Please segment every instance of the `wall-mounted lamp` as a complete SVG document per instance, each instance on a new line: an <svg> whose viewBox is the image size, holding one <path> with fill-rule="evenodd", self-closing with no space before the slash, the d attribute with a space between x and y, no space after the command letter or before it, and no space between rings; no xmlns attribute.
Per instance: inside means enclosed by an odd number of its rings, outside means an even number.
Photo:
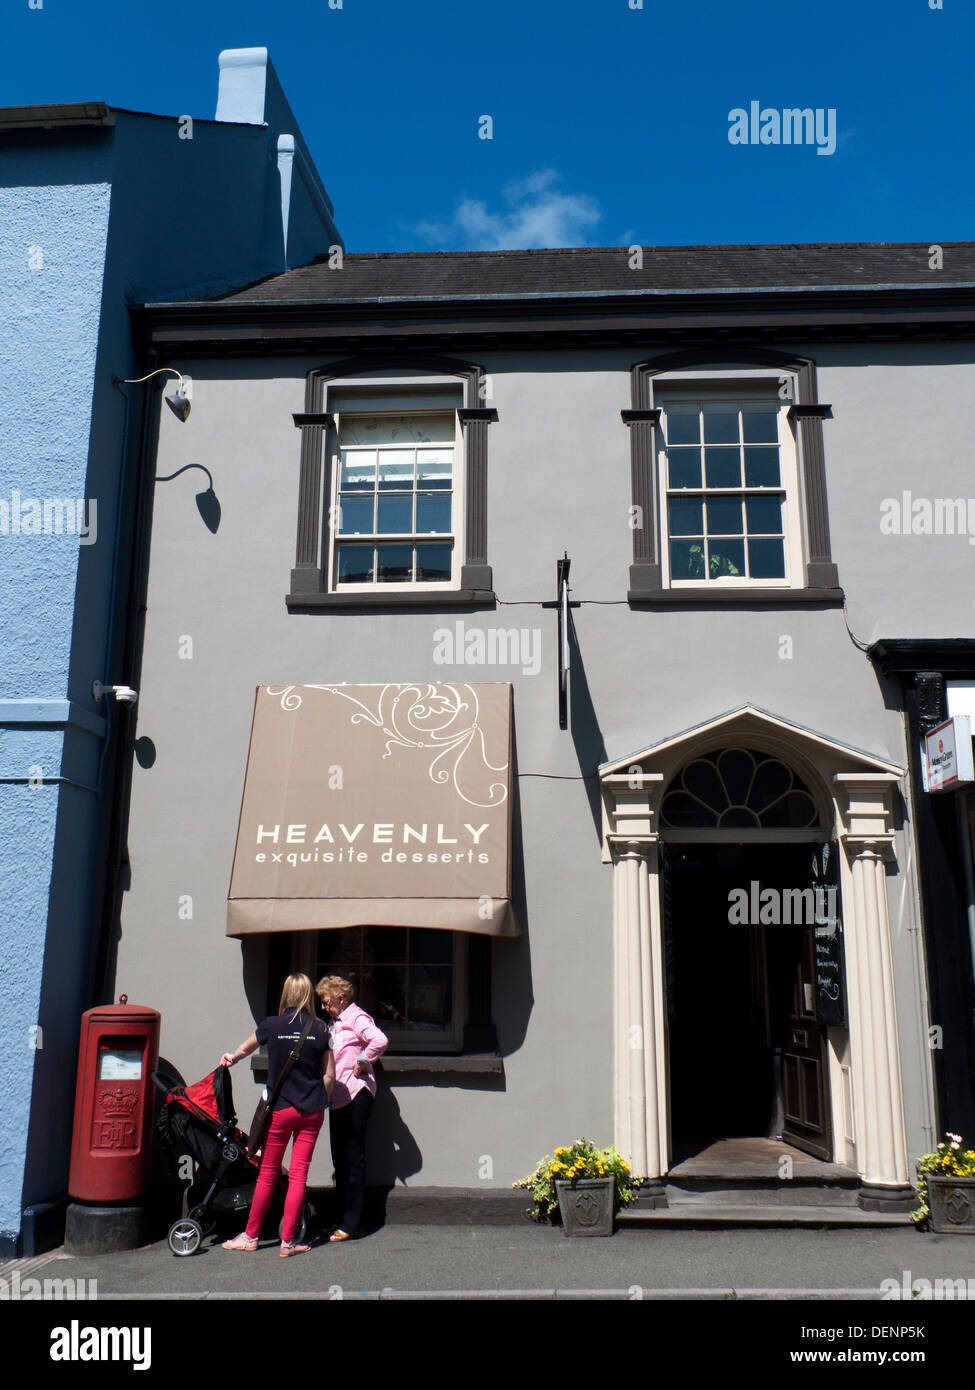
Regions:
<svg viewBox="0 0 975 1390"><path fill-rule="evenodd" d="M173 412L180 420L185 422L190 412L191 406L190 398L185 386L183 376L174 368L160 368L139 379L128 379L114 378L113 385L128 384L138 384L147 380L152 376L165 372L169 372L175 375L179 380L179 385L174 393L164 397L167 404Z"/></svg>

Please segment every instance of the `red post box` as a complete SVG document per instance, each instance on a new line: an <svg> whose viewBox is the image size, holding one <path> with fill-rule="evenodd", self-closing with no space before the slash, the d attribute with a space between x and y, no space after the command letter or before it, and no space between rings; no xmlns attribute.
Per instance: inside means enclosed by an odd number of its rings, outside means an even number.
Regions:
<svg viewBox="0 0 975 1390"><path fill-rule="evenodd" d="M143 1197L149 1190L151 1154L152 1091L151 1074L157 1067L161 1014L149 1008L128 1005L124 994L119 1005L93 1008L82 1014L68 1195L78 1201L89 1203L121 1203Z"/></svg>

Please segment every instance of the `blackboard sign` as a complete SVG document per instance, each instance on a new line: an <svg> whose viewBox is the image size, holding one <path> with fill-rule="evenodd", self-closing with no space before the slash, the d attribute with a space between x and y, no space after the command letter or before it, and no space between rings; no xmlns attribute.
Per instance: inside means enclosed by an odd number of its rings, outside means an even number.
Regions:
<svg viewBox="0 0 975 1390"><path fill-rule="evenodd" d="M674 951L671 876L671 867L669 863L667 845L660 845L663 889L662 898L662 926L667 1024L668 1028L674 1028L676 1021L676 998L674 984Z"/></svg>
<svg viewBox="0 0 975 1390"><path fill-rule="evenodd" d="M822 1024L846 1026L846 1012L844 950L838 867L838 846L832 843L817 847L812 856L813 886L816 906L814 934L817 1008L818 1021Z"/></svg>

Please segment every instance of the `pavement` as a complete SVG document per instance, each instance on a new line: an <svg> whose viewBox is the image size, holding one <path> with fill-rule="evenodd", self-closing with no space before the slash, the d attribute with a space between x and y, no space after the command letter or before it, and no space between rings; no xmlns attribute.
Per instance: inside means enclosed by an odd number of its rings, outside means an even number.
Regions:
<svg viewBox="0 0 975 1390"><path fill-rule="evenodd" d="M71 1256L62 1250L0 1265L0 1280L43 1278L97 1281L97 1300L481 1300L832 1301L913 1302L975 1300L975 1238L918 1233L910 1228L850 1229L621 1229L610 1238L567 1239L561 1230L526 1222L522 1225L462 1226L388 1225L362 1239L333 1245L319 1240L307 1254L282 1261L276 1241L266 1240L256 1254L224 1252L217 1238L206 1240L194 1256L173 1257L165 1241L131 1251L95 1256Z"/></svg>
<svg viewBox="0 0 975 1390"><path fill-rule="evenodd" d="M59 1374L147 1371L172 1386L175 1375L261 1371L273 1346L303 1349L292 1368L340 1354L354 1335L357 1363L383 1365L440 1345L460 1353L457 1366L508 1375L521 1345L543 1349L546 1370L606 1374L607 1348L628 1332L641 1339L648 1358L657 1344L693 1372L787 1374L797 1362L894 1365L908 1362L924 1374L956 1372L970 1348L970 1300L975 1300L975 1239L919 1233L912 1228L620 1229L610 1238L567 1239L560 1229L524 1224L388 1224L362 1239L333 1245L319 1240L308 1253L282 1261L277 1241L267 1240L255 1254L226 1252L211 1238L192 1256L174 1257L165 1241L127 1252L74 1257L63 1250L0 1264L0 1338L33 1366L63 1360L128 1363L57 1368ZM504 1305L493 1322L483 1319L486 1304Z"/></svg>

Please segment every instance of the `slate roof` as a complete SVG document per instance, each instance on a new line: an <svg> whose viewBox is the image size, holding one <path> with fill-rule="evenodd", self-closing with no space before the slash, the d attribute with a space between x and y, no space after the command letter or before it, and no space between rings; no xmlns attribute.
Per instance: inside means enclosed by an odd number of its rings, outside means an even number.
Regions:
<svg viewBox="0 0 975 1390"><path fill-rule="evenodd" d="M296 304L574 296L765 292L840 289L934 288L950 286L975 286L975 242L943 243L943 269L929 269L929 245L884 243L643 247L643 269L630 269L628 247L509 251L347 254L341 269L330 269L326 258L263 280L215 302L230 304Z"/></svg>

